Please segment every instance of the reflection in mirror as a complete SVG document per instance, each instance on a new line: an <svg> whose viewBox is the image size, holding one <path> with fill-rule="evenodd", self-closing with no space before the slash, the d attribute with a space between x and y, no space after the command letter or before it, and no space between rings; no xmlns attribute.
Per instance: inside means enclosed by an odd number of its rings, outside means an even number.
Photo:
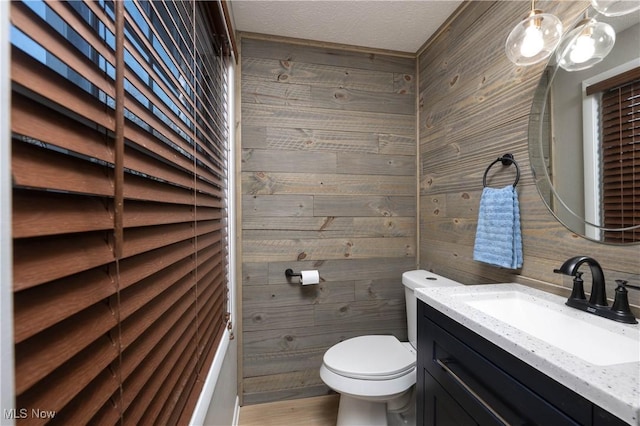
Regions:
<svg viewBox="0 0 640 426"><path fill-rule="evenodd" d="M538 189L544 201L557 219L571 231L596 241L617 244L640 243L640 48L640 11L618 17L606 17L589 8L586 14L611 25L616 31L616 41L613 49L603 61L586 70L569 72L551 63L544 72L538 87L532 107L529 129L529 147L531 164ZM635 101L618 102L626 91L632 93L624 99L631 98ZM621 126L621 118L625 115L633 117Z"/></svg>

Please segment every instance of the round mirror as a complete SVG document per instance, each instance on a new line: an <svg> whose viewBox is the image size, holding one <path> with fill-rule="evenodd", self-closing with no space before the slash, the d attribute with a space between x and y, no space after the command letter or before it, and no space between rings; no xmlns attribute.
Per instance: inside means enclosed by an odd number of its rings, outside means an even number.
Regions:
<svg viewBox="0 0 640 426"><path fill-rule="evenodd" d="M617 17L606 17L589 8L585 14L592 20L610 25L614 32L615 44L603 60L585 69L567 71L557 63L564 64L560 53L553 55L542 76L534 97L529 124L529 149L530 161L537 187L541 197L553 215L566 227L573 232L595 241L614 244L631 244L640 242L640 47L640 11ZM584 24L585 20L580 19L567 31Z"/></svg>

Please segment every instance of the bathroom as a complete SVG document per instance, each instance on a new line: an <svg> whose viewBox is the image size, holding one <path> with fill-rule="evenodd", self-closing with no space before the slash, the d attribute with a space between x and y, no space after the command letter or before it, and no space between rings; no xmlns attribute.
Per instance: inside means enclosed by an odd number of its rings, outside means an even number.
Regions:
<svg viewBox="0 0 640 426"><path fill-rule="evenodd" d="M330 391L318 376L324 352L338 341L364 334L392 334L404 341L407 336L403 289L399 281L403 272L420 267L463 283L515 282L567 296L572 280L552 271L571 255L586 255L597 259L604 268L608 296L613 294L614 278L640 284L639 245L618 246L592 242L566 229L550 213L538 194L529 163L528 133L531 104L545 63L528 67L514 66L504 54L504 39L513 26L527 14L531 2L498 2L472 1L459 8L443 30L413 54L382 52L250 34L236 33L240 59L237 71L240 96L236 185L241 202L237 205L237 263L235 339L230 341L207 417L211 424L232 424L237 402L243 406L326 395ZM503 153L512 153L523 171L517 187L520 202L524 258L523 267L515 271L489 266L472 260L483 174L488 165ZM573 23L589 2L539 1L537 7ZM284 270L318 270L322 283L304 288L287 281ZM503 186L513 182L513 169L496 167L490 185ZM640 294L631 291L629 296L637 317L640 313Z"/></svg>
<svg viewBox="0 0 640 426"><path fill-rule="evenodd" d="M617 246L597 244L570 232L553 217L542 202L531 173L527 142L532 97L545 64L517 68L504 54L504 39L519 17L526 15L528 2L471 2L455 19L450 28L434 40L418 55L418 172L413 172L415 123L407 112L391 100L370 107L360 102L353 113L344 111L351 100L358 103L357 92L378 83L372 68L369 81L361 83L353 71L341 81L340 89L325 87L327 80L344 70L346 58L354 65L368 56L339 50L322 55L322 47L282 43L252 35L241 37L242 79L242 222L243 258L242 313L242 389L245 404L324 394L325 388L316 371L326 348L343 339L373 331L405 338L402 295L397 278L412 264L463 283L514 282L555 291L557 287L571 288L571 280L552 271L571 255L584 254L598 259L605 269L609 295L613 294L613 277L637 281L640 270L638 245ZM523 171L517 189L521 207L524 256L523 268L516 271L489 266L471 259L484 171L493 160L504 153L513 153ZM380 68L393 74L394 91L413 99L415 72L411 60L401 69L402 58L390 57L380 61ZM317 290L303 288L294 295L282 272L287 268L319 270L323 281ZM538 6L569 21L585 8L585 3L556 4L539 2ZM513 169L494 166L493 186L500 187L513 182ZM348 130L352 139L364 134L379 139L366 142L337 136L341 145L332 145L332 129ZM276 92L277 81L288 81L297 88ZM314 101L323 110L316 115L306 115ZM301 85L310 85L311 98L303 96ZM631 292L634 306L640 303L638 292ZM414 208L414 192L419 191L419 207ZM354 157L353 150L366 153ZM371 112L378 118L370 123Z"/></svg>

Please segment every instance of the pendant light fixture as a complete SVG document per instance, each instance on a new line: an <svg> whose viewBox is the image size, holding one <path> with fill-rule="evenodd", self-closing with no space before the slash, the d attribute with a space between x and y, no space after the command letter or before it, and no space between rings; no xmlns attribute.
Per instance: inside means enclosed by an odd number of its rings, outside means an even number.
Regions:
<svg viewBox="0 0 640 426"><path fill-rule="evenodd" d="M609 17L616 16L620 16L640 10L640 1L636 0L591 0L591 4L595 10L604 15Z"/></svg>
<svg viewBox="0 0 640 426"><path fill-rule="evenodd" d="M560 20L554 15L543 13L542 11L535 9L535 0L531 1L531 11L527 17L517 25L513 29L508 36L505 47L506 53L509 59L516 65L531 65L542 61L550 56L561 40L563 28Z"/></svg>
<svg viewBox="0 0 640 426"><path fill-rule="evenodd" d="M575 28L566 34L559 45L556 54L556 59L560 67L568 71L579 71L589 68L603 60L609 53L612 49L615 43L616 35L614 29L608 24L600 22L593 18L585 18L577 24Z"/></svg>

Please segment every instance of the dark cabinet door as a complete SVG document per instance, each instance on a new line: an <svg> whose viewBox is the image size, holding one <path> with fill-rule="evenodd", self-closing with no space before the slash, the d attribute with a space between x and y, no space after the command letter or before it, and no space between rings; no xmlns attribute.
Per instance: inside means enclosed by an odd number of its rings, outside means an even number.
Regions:
<svg viewBox="0 0 640 426"><path fill-rule="evenodd" d="M478 426L478 424L444 389L427 371L423 371L424 379L424 420L422 424L426 426Z"/></svg>
<svg viewBox="0 0 640 426"><path fill-rule="evenodd" d="M593 426L628 426L628 424L617 417L606 411L598 406L594 406L594 419Z"/></svg>

